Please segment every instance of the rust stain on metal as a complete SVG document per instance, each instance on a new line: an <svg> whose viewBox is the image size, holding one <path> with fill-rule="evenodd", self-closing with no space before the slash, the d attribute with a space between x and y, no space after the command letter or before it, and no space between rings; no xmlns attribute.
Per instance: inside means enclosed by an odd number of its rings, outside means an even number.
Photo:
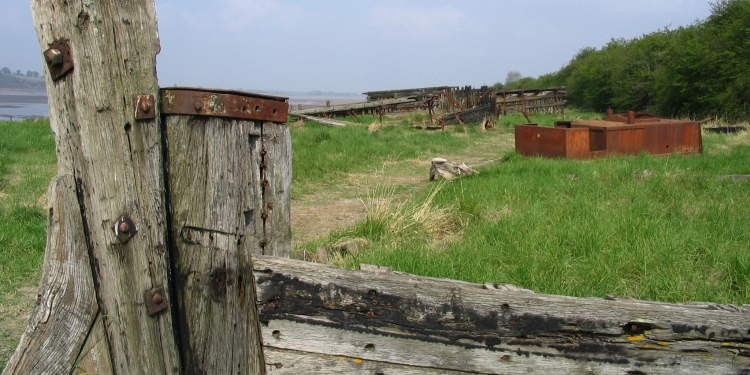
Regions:
<svg viewBox="0 0 750 375"><path fill-rule="evenodd" d="M161 104L162 114L201 115L234 118L238 119L280 122L287 122L288 108L287 98L237 91L213 90L197 88L174 87L161 89L162 100Z"/></svg>
<svg viewBox="0 0 750 375"><path fill-rule="evenodd" d="M113 224L112 229L119 241L123 244L127 243L131 237L135 235L138 231L136 224L133 221L128 214L123 214L125 215L120 216L117 221Z"/></svg>
<svg viewBox="0 0 750 375"><path fill-rule="evenodd" d="M144 301L147 307L148 313L151 317L152 316L164 310L168 307L168 303L164 286L163 285L144 292Z"/></svg>
<svg viewBox="0 0 750 375"><path fill-rule="evenodd" d="M68 43L66 39L61 38L53 42L43 54L45 61L47 64L50 76L54 82L60 78L61 78L71 70L73 69L74 64Z"/></svg>
<svg viewBox="0 0 750 375"><path fill-rule="evenodd" d="M525 156L535 156L582 159L615 155L636 155L642 152L658 155L677 153L688 154L702 153L702 137L699 122L667 119L661 119L650 114L631 112L618 115L609 110L604 120L587 120L555 123L555 127L540 127L533 124L524 124L516 125L516 151Z"/></svg>
<svg viewBox="0 0 750 375"><path fill-rule="evenodd" d="M156 111L154 107L154 95L134 95L133 98L134 115L135 119L140 120L147 119L151 119L155 118Z"/></svg>

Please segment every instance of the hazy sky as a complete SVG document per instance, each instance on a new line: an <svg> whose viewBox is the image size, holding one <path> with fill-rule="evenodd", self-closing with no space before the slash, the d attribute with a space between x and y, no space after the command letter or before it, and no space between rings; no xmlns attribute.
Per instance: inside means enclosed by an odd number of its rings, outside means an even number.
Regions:
<svg viewBox="0 0 750 375"><path fill-rule="evenodd" d="M557 71L585 46L601 47L612 38L633 38L665 27L676 28L707 17L710 13L709 0L432 0L213 0L156 0L162 50L156 59L160 86L199 86L225 89L353 92L444 85L483 85L503 81L509 69L519 71L526 77ZM42 70L40 49L32 23L29 0L0 0L0 67L7 66L13 70Z"/></svg>

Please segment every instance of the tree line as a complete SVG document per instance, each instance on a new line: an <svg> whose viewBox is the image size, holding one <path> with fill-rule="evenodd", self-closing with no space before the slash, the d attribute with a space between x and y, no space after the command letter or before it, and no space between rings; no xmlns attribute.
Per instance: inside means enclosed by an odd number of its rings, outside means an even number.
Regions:
<svg viewBox="0 0 750 375"><path fill-rule="evenodd" d="M719 0L711 5L711 15L706 19L674 30L666 28L632 39L614 39L599 49L588 47L579 51L570 62L558 71L537 77L520 77L520 73L509 74L504 85L499 83L494 87L511 89L559 86L567 86L569 104L584 109L602 111L611 108L617 111L647 111L667 117L688 116L695 118L716 115L736 120L750 118L750 0Z"/></svg>
<svg viewBox="0 0 750 375"><path fill-rule="evenodd" d="M0 75L10 75L21 76L32 77L36 78L40 76L39 72L30 70L23 74L21 70L17 70L13 73L8 67L4 67L0 69Z"/></svg>

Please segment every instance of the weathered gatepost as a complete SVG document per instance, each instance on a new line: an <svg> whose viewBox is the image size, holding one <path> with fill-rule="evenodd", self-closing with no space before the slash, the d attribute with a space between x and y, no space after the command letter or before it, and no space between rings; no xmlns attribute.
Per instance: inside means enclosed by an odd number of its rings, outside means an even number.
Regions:
<svg viewBox="0 0 750 375"><path fill-rule="evenodd" d="M263 372L262 352L255 298L252 255L289 256L291 244L290 220L291 142L288 127L281 123L287 120L287 99L232 91L214 91L190 88L162 89L162 106L166 139L168 198L171 206L170 235L178 309L179 333L186 372L190 374L255 374Z"/></svg>
<svg viewBox="0 0 750 375"><path fill-rule="evenodd" d="M289 207L291 174L289 131L283 124L288 110L285 99L242 93L184 89L158 90L155 58L160 49L153 0L94 1L32 0L31 5L46 70L52 129L55 134L58 172L48 191L49 228L43 273L36 305L19 345L2 374L264 374L251 255L258 254L288 256L290 249Z"/></svg>

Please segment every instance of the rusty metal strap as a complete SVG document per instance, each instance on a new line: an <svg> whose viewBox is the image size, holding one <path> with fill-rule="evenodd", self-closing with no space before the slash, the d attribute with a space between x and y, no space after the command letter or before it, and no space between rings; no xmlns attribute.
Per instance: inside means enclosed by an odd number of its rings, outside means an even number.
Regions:
<svg viewBox="0 0 750 375"><path fill-rule="evenodd" d="M234 91L218 91L196 88L167 88L161 90L161 114L193 115L225 117L240 119L279 122L286 122L288 114L288 105L286 98Z"/></svg>

